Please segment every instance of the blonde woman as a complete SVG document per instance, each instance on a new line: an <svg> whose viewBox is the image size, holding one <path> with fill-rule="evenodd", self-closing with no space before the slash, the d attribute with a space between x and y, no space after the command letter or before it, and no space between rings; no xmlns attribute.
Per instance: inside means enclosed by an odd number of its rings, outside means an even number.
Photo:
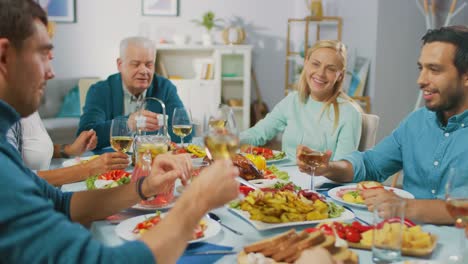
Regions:
<svg viewBox="0 0 468 264"><path fill-rule="evenodd" d="M306 145L315 149L321 149L325 144L327 149L332 151L332 159L336 159L357 149L361 134L362 111L358 105L342 91L342 85L346 69L346 48L341 42L329 40L323 40L315 43L307 52L297 91L292 92L275 106L271 113L253 127L241 133L241 144L264 145L279 133L283 132L282 139L282 149L290 159L294 160L296 155L296 148L299 144ZM325 141L321 136L325 134Z"/></svg>

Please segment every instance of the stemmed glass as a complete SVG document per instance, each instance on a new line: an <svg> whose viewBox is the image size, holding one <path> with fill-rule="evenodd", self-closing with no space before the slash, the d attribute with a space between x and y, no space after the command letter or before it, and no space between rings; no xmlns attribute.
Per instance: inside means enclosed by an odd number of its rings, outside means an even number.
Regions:
<svg viewBox="0 0 468 264"><path fill-rule="evenodd" d="M235 156L239 146L239 132L233 111L228 106L222 105L205 120L204 128L205 134L204 141L208 157L212 159L231 159Z"/></svg>
<svg viewBox="0 0 468 264"><path fill-rule="evenodd" d="M183 107L177 107L179 108L175 108L172 119L172 127L173 133L181 138L181 146L184 147L184 145L183 138L191 134L193 125L190 110Z"/></svg>
<svg viewBox="0 0 468 264"><path fill-rule="evenodd" d="M128 124L128 118L121 116L123 117L117 117L112 120L110 132L110 143L112 147L115 151L125 153L129 151L132 145L133 141L132 132Z"/></svg>
<svg viewBox="0 0 468 264"><path fill-rule="evenodd" d="M458 253L449 256L449 260L453 263L467 263L468 259L468 244L464 229L468 223L468 189L466 186L466 175L468 174L468 170L466 170L455 168L450 168L445 188L446 192L446 206L448 211L455 220L455 228L461 229L460 234L461 238L460 240Z"/></svg>
<svg viewBox="0 0 468 264"><path fill-rule="evenodd" d="M298 159L308 165L311 170L310 190L313 191L315 190L314 183L315 173L316 169L324 164L327 160L326 151L328 150L326 134L320 129L318 127L313 135L303 135L301 141L300 139L300 144L308 147L309 148L299 150L301 151L298 154Z"/></svg>

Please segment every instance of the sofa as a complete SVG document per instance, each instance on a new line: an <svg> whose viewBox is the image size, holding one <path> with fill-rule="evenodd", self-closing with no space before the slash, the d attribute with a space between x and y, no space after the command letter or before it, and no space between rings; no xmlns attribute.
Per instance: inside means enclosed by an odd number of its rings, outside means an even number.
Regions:
<svg viewBox="0 0 468 264"><path fill-rule="evenodd" d="M54 143L59 144L71 143L76 137L76 133L79 122L79 114L72 116L68 115L63 116L63 103L66 96L69 95L71 90L77 86L81 78L65 78L63 79L53 79L48 81L44 96L41 102L39 110L38 110L45 127L51 138ZM80 103L78 98L76 103L79 105Z"/></svg>

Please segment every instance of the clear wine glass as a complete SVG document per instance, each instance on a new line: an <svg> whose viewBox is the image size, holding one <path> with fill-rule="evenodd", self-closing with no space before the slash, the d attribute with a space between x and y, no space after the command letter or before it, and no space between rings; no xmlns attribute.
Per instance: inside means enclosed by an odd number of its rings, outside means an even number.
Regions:
<svg viewBox="0 0 468 264"><path fill-rule="evenodd" d="M460 230L460 241L458 250L448 257L451 263L468 263L468 244L464 229L468 223L468 189L466 186L466 181L468 170L456 168L450 168L449 171L447 181L445 186L446 204L447 209L451 215L455 220L455 227Z"/></svg>
<svg viewBox="0 0 468 264"><path fill-rule="evenodd" d="M193 126L191 114L190 110L183 107L177 107L174 111L172 119L172 127L173 133L181 138L181 146L184 147L184 143L183 138L191 134Z"/></svg>
<svg viewBox="0 0 468 264"><path fill-rule="evenodd" d="M132 132L128 124L128 118L121 116L122 117L117 117L112 120L110 132L110 142L111 146L115 151L125 153L129 151L133 143L133 139Z"/></svg>
<svg viewBox="0 0 468 264"><path fill-rule="evenodd" d="M316 169L321 166L327 161L326 152L328 148L326 133L322 129L317 128L314 133L314 135L303 134L299 144L308 147L308 149L302 149L298 156L298 159L308 165L310 169L310 173L307 173L311 176L310 179L310 190L313 191L315 190L314 182L315 174Z"/></svg>
<svg viewBox="0 0 468 264"><path fill-rule="evenodd" d="M204 129L205 131L204 142L208 158L213 159L232 159L236 154L239 147L239 132L233 111L228 106L222 105L213 113L209 117L205 119Z"/></svg>

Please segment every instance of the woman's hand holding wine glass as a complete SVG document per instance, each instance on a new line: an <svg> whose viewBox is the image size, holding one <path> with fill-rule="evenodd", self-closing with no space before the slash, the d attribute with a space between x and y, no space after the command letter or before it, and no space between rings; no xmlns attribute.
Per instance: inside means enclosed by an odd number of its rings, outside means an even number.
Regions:
<svg viewBox="0 0 468 264"><path fill-rule="evenodd" d="M331 152L327 150L326 135L319 130L317 135L303 135L303 136L297 148L297 164L301 172L304 172L312 176L311 179L310 190L314 191L314 176L321 171L316 171L321 167L327 167L331 156ZM308 146L313 146L312 148Z"/></svg>

